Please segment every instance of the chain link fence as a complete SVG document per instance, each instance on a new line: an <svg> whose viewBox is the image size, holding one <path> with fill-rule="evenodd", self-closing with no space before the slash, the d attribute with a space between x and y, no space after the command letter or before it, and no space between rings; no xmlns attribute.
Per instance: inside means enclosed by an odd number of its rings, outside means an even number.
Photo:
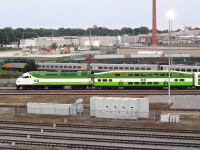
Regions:
<svg viewBox="0 0 200 150"><path fill-rule="evenodd" d="M75 110L57 109L55 110L46 108L42 110L40 109L34 111L38 113L28 113L28 111L26 107L22 107L18 106L14 105L16 106L5 107L1 107L0 110L0 121L8 120L10 121L14 120L18 120L18 118L21 118L24 122L24 120L31 121L32 118L36 118L41 119L40 122L44 120L50 119L53 123L55 120L53 119L59 119L60 123L64 123L71 124L75 123L86 124L92 123L99 124L101 123L115 125L113 124L120 123L133 123L131 122L149 123L160 122L161 118L161 114L175 114L180 116L180 122L199 122L200 124L200 112L172 112L160 110L151 110L148 112L143 112L137 113L139 112L123 111L106 111L92 110L91 112L87 105L84 105L84 109L83 112L81 112L73 113L77 111Z"/></svg>

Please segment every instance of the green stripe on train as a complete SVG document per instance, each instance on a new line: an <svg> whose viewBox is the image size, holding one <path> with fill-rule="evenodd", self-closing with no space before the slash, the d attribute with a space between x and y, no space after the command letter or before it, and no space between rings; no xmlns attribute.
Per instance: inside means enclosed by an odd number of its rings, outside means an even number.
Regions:
<svg viewBox="0 0 200 150"><path fill-rule="evenodd" d="M136 86L145 87L149 87L153 86L154 87L159 86L161 87L168 86L168 83L166 82L158 82L155 84L156 83L148 84L146 83L148 82L137 82L138 84L133 83L135 82L130 83L132 82L120 82L122 83L118 82L95 82L94 85L98 87L99 86L117 86L115 87L120 86ZM193 83L191 82L171 82L170 85L173 86L193 86Z"/></svg>
<svg viewBox="0 0 200 150"><path fill-rule="evenodd" d="M107 72L94 74L94 77L97 78L144 78L142 79L147 78L147 79L150 78L166 78L167 80L168 76L168 72L165 71L161 72L150 71L146 72L148 71L140 72L136 72L136 71L134 72ZM193 74L189 73L173 72L172 70L171 74L171 78L193 78Z"/></svg>

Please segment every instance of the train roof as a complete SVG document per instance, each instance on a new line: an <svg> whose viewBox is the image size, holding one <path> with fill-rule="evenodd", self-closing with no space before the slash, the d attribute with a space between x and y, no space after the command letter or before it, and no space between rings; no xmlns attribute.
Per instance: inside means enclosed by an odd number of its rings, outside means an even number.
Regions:
<svg viewBox="0 0 200 150"><path fill-rule="evenodd" d="M54 63L50 62L36 62L37 65L63 65L70 66L68 65L72 66L76 66L89 65L86 63L58 63L52 62Z"/></svg>
<svg viewBox="0 0 200 150"><path fill-rule="evenodd" d="M169 72L168 70L135 70L131 71L127 70L128 71L125 70L121 70L123 71L114 71L102 72L96 73L94 74L99 74L114 73L125 73L123 72L132 73L149 73L147 72L152 73L164 73L162 72L166 73L170 73ZM172 72L181 73L190 74L194 74L192 72L188 72L176 71L170 71L172 74Z"/></svg>
<svg viewBox="0 0 200 150"><path fill-rule="evenodd" d="M196 68L200 69L200 66L196 66L182 65L170 65L171 68L179 68L192 69L194 68L195 70ZM167 67L168 68L170 66L166 65L161 65L161 67Z"/></svg>
<svg viewBox="0 0 200 150"><path fill-rule="evenodd" d="M118 67L131 66L135 66L133 67L139 66L143 66L141 67L148 66L159 66L155 64L110 64L96 63L92 63L89 65L94 66L114 66Z"/></svg>
<svg viewBox="0 0 200 150"><path fill-rule="evenodd" d="M119 67L130 66L157 66L159 65L153 64L112 64L98 63L89 63L91 64L87 63L63 63L49 62L36 62L36 64L41 65L64 65L79 66L85 65L96 66L115 66Z"/></svg>

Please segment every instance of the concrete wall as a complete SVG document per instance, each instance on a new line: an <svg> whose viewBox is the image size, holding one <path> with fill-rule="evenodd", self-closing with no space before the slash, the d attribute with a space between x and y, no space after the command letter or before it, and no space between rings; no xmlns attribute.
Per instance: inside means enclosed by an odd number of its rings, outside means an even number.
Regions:
<svg viewBox="0 0 200 150"><path fill-rule="evenodd" d="M135 47L133 48L118 48L117 50L117 54L122 55L126 55L135 54L139 52L137 51L163 51L164 54L168 54L168 52L169 48L167 47ZM190 54L191 57L200 57L200 48L184 47L172 47L171 53L174 54Z"/></svg>
<svg viewBox="0 0 200 150"><path fill-rule="evenodd" d="M11 86L9 87L13 86L12 87L15 86L16 86L16 79L12 78L10 79L0 79L0 87L6 87Z"/></svg>

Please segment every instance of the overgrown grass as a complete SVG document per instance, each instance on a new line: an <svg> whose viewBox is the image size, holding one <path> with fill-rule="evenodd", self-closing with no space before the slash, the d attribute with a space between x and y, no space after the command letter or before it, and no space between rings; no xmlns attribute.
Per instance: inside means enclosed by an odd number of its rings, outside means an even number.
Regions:
<svg viewBox="0 0 200 150"><path fill-rule="evenodd" d="M14 50L18 50L18 48L5 47L0 47L0 51L5 51Z"/></svg>
<svg viewBox="0 0 200 150"><path fill-rule="evenodd" d="M22 75L24 73L16 71L12 71L2 70L2 68L0 68L0 78L7 78L5 79L10 78L16 78Z"/></svg>
<svg viewBox="0 0 200 150"><path fill-rule="evenodd" d="M56 58L56 61L61 61L70 60L70 57L66 56L64 57L60 57Z"/></svg>

